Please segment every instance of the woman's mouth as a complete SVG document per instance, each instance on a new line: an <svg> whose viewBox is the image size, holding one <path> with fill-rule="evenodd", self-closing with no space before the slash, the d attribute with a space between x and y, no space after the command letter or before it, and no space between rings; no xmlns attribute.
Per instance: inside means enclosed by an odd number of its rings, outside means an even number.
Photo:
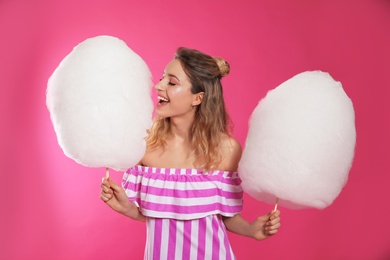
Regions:
<svg viewBox="0 0 390 260"><path fill-rule="evenodd" d="M164 105L168 103L169 103L169 99L166 98L161 96L158 96L158 104L160 105Z"/></svg>

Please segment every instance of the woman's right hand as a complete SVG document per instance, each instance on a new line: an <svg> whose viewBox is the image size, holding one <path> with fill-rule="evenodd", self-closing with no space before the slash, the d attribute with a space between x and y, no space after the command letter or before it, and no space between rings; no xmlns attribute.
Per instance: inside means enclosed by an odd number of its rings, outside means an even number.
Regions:
<svg viewBox="0 0 390 260"><path fill-rule="evenodd" d="M101 193L100 198L109 206L114 210L124 215L136 220L145 221L145 217L139 212L138 207L134 203L130 202L124 190L121 186L116 183L110 178L106 177L102 179L101 189Z"/></svg>

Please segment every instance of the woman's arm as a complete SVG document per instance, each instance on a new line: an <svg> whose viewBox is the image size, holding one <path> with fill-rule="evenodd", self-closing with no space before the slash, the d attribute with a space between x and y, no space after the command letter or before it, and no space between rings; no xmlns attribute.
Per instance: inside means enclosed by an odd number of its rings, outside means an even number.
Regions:
<svg viewBox="0 0 390 260"><path fill-rule="evenodd" d="M278 229L280 226L280 212L281 211L277 210L266 215L258 217L256 220L250 223L241 217L240 213L232 217L224 217L224 221L225 225L229 231L245 236L253 238L259 240L265 239L277 233ZM222 148L221 152L223 158L219 168L229 171L237 171L238 165L242 154L242 150L240 145L234 138L226 135L222 142Z"/></svg>
<svg viewBox="0 0 390 260"><path fill-rule="evenodd" d="M137 206L134 203L130 202L123 188L116 183L110 178L104 178L102 181L101 188L102 188L100 197L106 204L116 211L122 214L135 220L141 221L145 221L145 216L139 211Z"/></svg>
<svg viewBox="0 0 390 260"><path fill-rule="evenodd" d="M281 226L280 221L280 210L275 211L270 213L263 216L258 217L256 220L251 223L247 221L239 214L232 217L224 217L223 220L227 229L232 232L241 235L253 238L257 240L262 240L274 235L278 232L278 228Z"/></svg>

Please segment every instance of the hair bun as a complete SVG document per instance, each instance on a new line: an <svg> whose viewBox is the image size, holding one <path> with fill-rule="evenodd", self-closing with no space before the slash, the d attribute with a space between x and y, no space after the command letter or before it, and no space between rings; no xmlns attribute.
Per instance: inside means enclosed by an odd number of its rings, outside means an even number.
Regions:
<svg viewBox="0 0 390 260"><path fill-rule="evenodd" d="M228 62L222 58L218 57L214 57L214 59L218 66L220 71L220 76L221 78L227 76L229 74L230 70L230 66Z"/></svg>

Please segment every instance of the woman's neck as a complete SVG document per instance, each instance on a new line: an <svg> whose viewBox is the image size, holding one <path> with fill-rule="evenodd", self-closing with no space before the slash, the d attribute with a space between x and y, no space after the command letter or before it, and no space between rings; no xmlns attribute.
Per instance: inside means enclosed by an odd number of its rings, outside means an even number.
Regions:
<svg viewBox="0 0 390 260"><path fill-rule="evenodd" d="M183 140L184 141L188 141L190 136L189 134L194 120L194 115L190 115L192 116L182 117L171 117L170 123L171 125L171 136L174 138L178 138Z"/></svg>

